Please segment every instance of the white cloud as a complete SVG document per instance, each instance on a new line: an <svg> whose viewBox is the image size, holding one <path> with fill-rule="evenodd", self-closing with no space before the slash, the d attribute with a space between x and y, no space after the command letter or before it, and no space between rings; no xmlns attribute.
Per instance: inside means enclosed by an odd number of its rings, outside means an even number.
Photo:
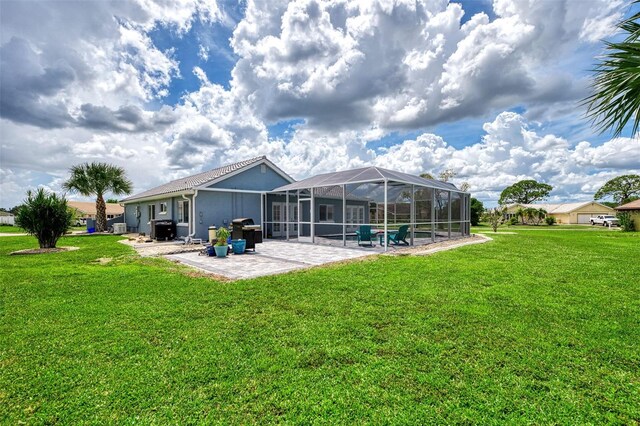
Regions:
<svg viewBox="0 0 640 426"><path fill-rule="evenodd" d="M598 36L609 35L618 17L622 1L596 0L584 8L571 1L540 2L531 0L499 0L494 2L494 9L498 17L492 21L484 14L477 14L461 26L463 11L460 5L443 1L392 2L370 2L297 0L290 2L248 3L246 17L235 29L232 45L240 58L234 70L234 85L242 95L253 98L259 115L270 121L303 117L309 126L326 129L340 127L353 130L374 124L384 128L415 128L481 114L516 103L548 104L561 101L574 102L583 95L584 85L574 86L558 68L568 53L575 51L581 42L590 44Z"/></svg>
<svg viewBox="0 0 640 426"><path fill-rule="evenodd" d="M481 142L459 149L453 148L438 136L431 134L423 134L412 140L407 140L390 148L374 160L376 165L416 174L426 171L434 175L448 167L458 173L454 181L458 183L465 181L471 183L471 192L487 201L496 201L502 188L524 179L534 179L553 185L552 200L559 201L584 200L592 199L593 193L612 177L627 173L640 173L640 138L618 138L610 140L599 146L593 146L588 142L584 141L572 146L566 139L550 134L538 134L520 114L505 112L498 115L493 122L486 123L483 127L486 133Z"/></svg>
<svg viewBox="0 0 640 426"><path fill-rule="evenodd" d="M587 8L574 1L494 0L495 20L478 13L462 25L463 7L445 0L385 1L310 0L247 2L245 15L234 30L229 49L225 40L211 40L199 33L193 40L206 67L193 69L201 87L185 94L176 105L162 105L174 80L180 78L176 50L155 47L150 31L167 31L186 37L196 21L231 23L231 19L212 1L135 0L116 2L39 2L6 2L2 4L0 42L1 70L2 200L22 200L25 188L44 183L55 189L71 164L91 160L107 161L124 166L139 191L179 176L265 153L295 178L372 163L414 173L454 167L481 197L494 198L498 189L526 177L554 181L556 197L586 197L593 186L625 171L637 169L637 141L618 139L599 146L539 131L531 120L547 121L577 116L575 101L585 95L586 82L576 72L590 66L574 58L577 51L594 52L593 42L610 34L624 1L592 0ZM496 117L484 126L486 134L481 142L457 150L440 137L427 132L428 126L467 117ZM212 83L207 76L217 66L209 56L237 60L228 86ZM417 129L423 134L375 153L370 145L395 130ZM288 135L269 135L267 125L289 118L303 119ZM525 109L524 114L496 113L516 106Z"/></svg>

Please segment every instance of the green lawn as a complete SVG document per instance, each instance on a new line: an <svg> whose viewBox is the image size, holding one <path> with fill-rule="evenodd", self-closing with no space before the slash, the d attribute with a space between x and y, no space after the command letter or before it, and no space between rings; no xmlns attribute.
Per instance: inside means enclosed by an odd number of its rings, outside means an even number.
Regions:
<svg viewBox="0 0 640 426"><path fill-rule="evenodd" d="M24 233L25 231L21 228L17 226L12 226L2 225L4 226L0 226L0 233Z"/></svg>
<svg viewBox="0 0 640 426"><path fill-rule="evenodd" d="M163 260L140 259L112 236L64 237L60 245L81 246L79 251L37 256L6 256L9 252L35 245L31 237L0 237L1 322L0 327L0 423L153 423L157 424L222 423L401 423L632 424L640 421L640 235L606 231L582 232L556 230L493 236L494 242L461 248L427 257L389 257L253 280L224 283L188 275L185 269ZM113 258L109 263L99 263L98 258Z"/></svg>
<svg viewBox="0 0 640 426"><path fill-rule="evenodd" d="M539 225L510 225L504 224L499 227L499 232L510 232L526 230L548 231L569 230L592 231L619 231L620 227L614 227L610 228L598 226L571 224L557 224L550 226L543 223ZM491 228L488 224L481 223L478 227L473 227L473 231L483 233L488 231L493 232Z"/></svg>

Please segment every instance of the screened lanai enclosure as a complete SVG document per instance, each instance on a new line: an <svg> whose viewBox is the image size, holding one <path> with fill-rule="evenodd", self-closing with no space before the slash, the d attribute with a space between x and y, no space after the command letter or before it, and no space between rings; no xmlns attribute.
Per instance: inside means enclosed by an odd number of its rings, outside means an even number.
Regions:
<svg viewBox="0 0 640 426"><path fill-rule="evenodd" d="M385 250L390 246L406 246L427 244L449 239L470 236L470 209L469 194L461 191L452 184L376 167L361 168L319 175L277 188L263 196L263 232L267 238L282 239L313 243L354 247L360 246L378 247Z"/></svg>

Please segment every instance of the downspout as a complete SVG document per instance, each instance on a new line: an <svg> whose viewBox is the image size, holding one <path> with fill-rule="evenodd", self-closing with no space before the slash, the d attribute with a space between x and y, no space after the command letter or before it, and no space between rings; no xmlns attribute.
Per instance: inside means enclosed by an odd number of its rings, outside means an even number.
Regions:
<svg viewBox="0 0 640 426"><path fill-rule="evenodd" d="M194 192L192 199L193 200L192 205L193 203L193 227L192 232L195 237L196 231L196 206L196 198L198 194L198 189L195 189Z"/></svg>
<svg viewBox="0 0 640 426"><path fill-rule="evenodd" d="M188 235L191 236L191 223L192 221L190 216L188 226ZM186 197L184 193L181 195L184 200L189 201L188 197Z"/></svg>

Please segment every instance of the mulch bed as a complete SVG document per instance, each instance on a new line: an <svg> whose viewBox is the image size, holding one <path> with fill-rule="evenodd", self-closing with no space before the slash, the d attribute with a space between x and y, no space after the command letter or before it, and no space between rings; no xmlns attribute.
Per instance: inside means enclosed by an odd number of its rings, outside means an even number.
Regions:
<svg viewBox="0 0 640 426"><path fill-rule="evenodd" d="M56 247L58 248L36 249L28 249L11 252L10 255L30 255L41 254L54 253L70 251L78 250L80 247Z"/></svg>

